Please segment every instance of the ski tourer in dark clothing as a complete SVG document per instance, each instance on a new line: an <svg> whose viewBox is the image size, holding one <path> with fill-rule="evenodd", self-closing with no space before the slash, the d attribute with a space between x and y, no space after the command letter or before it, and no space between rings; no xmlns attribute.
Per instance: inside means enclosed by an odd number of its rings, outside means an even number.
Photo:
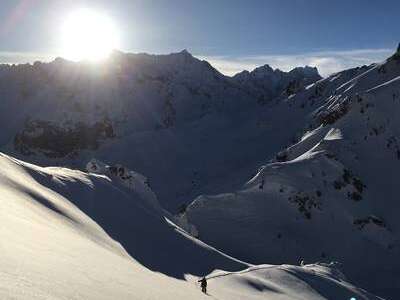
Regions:
<svg viewBox="0 0 400 300"><path fill-rule="evenodd" d="M202 279L197 282L200 282L201 284L202 292L206 294L207 292L207 281L205 277L202 278Z"/></svg>

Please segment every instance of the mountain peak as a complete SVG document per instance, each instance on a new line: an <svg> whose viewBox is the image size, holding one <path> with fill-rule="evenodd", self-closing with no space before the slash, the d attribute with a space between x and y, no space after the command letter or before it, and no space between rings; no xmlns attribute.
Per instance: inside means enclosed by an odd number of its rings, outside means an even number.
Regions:
<svg viewBox="0 0 400 300"><path fill-rule="evenodd" d="M274 73L277 69L274 70L270 65L266 64L264 65L256 68L250 73Z"/></svg>
<svg viewBox="0 0 400 300"><path fill-rule="evenodd" d="M288 73L297 74L301 74L305 76L306 77L312 77L317 76L315 77L320 77L319 71L318 71L317 67L314 67L306 65L307 66L301 67L297 67L288 72Z"/></svg>
<svg viewBox="0 0 400 300"><path fill-rule="evenodd" d="M68 61L68 60L62 57L56 57L53 62L53 63L58 64L64 64L70 61Z"/></svg>
<svg viewBox="0 0 400 300"><path fill-rule="evenodd" d="M288 95L294 94L302 89L306 86L319 80L322 78L319 74L317 68L308 66L300 67L295 68L288 72L283 71L279 69L273 69L270 65L266 64L257 68L250 72L244 71L235 75L232 79L257 96L259 103L265 103L283 94Z"/></svg>
<svg viewBox="0 0 400 300"><path fill-rule="evenodd" d="M291 75L305 77L317 77L320 79L321 77L316 67L312 67L307 65L305 66L296 67L289 71L283 71L278 68L275 68L275 69L268 64L255 68L252 72L246 71L244 71L237 74L238 75L242 76L251 74L256 77L275 76L282 76Z"/></svg>
<svg viewBox="0 0 400 300"><path fill-rule="evenodd" d="M183 50L178 53L181 54L188 55L192 56L190 52L186 49L183 49Z"/></svg>

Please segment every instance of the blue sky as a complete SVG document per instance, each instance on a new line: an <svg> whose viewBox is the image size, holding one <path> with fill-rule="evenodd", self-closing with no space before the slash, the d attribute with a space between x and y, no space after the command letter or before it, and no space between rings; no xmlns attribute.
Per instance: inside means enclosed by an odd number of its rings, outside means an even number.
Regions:
<svg viewBox="0 0 400 300"><path fill-rule="evenodd" d="M330 0L150 0L112 0L0 0L0 62L29 61L36 59L45 59L57 54L61 24L68 13L82 7L105 12L114 20L121 34L121 47L123 51L158 53L167 53L187 49L196 56L210 60L215 66L225 73L231 74L244 69L251 69L258 65L267 63L285 70L298 65L307 64L316 65L325 74L356 65L382 60L392 52L400 41L400 30L399 21L400 1L390 0Z"/></svg>

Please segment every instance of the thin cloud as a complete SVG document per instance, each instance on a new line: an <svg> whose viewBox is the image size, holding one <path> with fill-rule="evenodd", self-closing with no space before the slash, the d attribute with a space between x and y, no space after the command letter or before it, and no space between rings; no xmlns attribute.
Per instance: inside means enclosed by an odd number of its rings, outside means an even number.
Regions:
<svg viewBox="0 0 400 300"><path fill-rule="evenodd" d="M367 64L367 65L375 62L379 62L383 60L393 53L393 49L353 49L355 50L337 51L323 51L313 52L295 55L270 55L248 56L235 57L231 56L199 56L199 58L207 60L216 68L225 74L231 76L244 70L252 70L257 67L268 63L271 67L278 68L284 71L288 71L296 67L305 65L317 67L321 75L324 76L346 69Z"/></svg>
<svg viewBox="0 0 400 300"><path fill-rule="evenodd" d="M41 61L46 62L51 60L54 59L54 55L43 54L31 52L0 52L0 64L17 64L32 63L36 61Z"/></svg>

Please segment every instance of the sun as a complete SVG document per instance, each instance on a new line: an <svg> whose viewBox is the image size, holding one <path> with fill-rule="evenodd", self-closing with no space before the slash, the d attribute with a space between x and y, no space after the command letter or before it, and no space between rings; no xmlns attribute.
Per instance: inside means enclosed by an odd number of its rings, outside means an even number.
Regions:
<svg viewBox="0 0 400 300"><path fill-rule="evenodd" d="M112 50L119 48L119 39L117 29L111 18L110 18L105 14L88 9L80 9L67 16L62 26L61 33L61 40L62 45L61 50L61 56L67 59L76 61L85 60L96 61L104 59L110 54Z"/></svg>

